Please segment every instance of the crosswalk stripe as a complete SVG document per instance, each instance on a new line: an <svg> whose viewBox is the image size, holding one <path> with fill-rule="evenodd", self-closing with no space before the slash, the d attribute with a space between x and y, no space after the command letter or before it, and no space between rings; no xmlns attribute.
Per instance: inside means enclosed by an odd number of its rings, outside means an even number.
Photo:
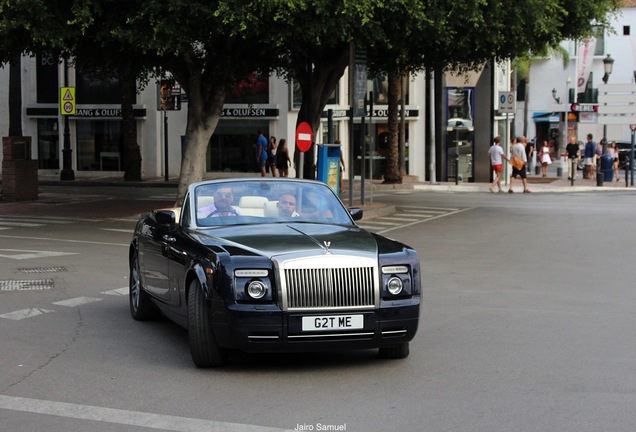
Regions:
<svg viewBox="0 0 636 432"><path fill-rule="evenodd" d="M57 305L68 307L76 307L82 305L100 301L103 299L98 298L86 297L82 296L52 303L52 304Z"/></svg>
<svg viewBox="0 0 636 432"><path fill-rule="evenodd" d="M29 308L3 314L0 315L0 318L3 318L13 320L20 320L33 317L44 314L49 313L56 312L53 310L38 308Z"/></svg>
<svg viewBox="0 0 636 432"><path fill-rule="evenodd" d="M117 296L125 296L129 294L129 287L123 287L121 288L115 289L107 291L100 293L103 294Z"/></svg>

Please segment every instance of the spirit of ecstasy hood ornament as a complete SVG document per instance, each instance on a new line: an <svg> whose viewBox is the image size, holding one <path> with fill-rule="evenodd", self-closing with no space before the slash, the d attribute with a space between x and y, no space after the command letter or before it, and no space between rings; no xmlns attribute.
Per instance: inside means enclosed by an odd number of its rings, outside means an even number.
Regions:
<svg viewBox="0 0 636 432"><path fill-rule="evenodd" d="M324 249L325 254L331 254L331 252L329 248L331 244L331 242L329 241L323 241L324 246L323 250Z"/></svg>

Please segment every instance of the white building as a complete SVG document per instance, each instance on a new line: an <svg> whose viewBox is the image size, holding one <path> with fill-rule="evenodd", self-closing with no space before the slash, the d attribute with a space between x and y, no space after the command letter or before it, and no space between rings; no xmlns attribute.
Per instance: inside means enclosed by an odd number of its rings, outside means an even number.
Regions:
<svg viewBox="0 0 636 432"><path fill-rule="evenodd" d="M630 84L635 82L636 74L636 6L636 2L632 1L626 3L612 23L611 29L607 29L588 46L591 56L589 65L585 61L586 53L584 44L571 41L562 42L562 46L571 54L568 64L564 69L562 59L555 57L535 60L530 69L527 111L524 111L524 101L518 101L515 119L515 128L517 136L523 134L524 116L527 116L527 134L530 139L536 138L537 142L553 140L559 147L563 149L566 113L568 135L577 137L578 141L585 141L586 134L591 133L597 142L603 137L604 127L598 121L598 90L605 74L603 61L609 54L614 61L612 71L608 78L608 84ZM607 125L607 140L631 140L631 130L627 125ZM578 82L583 84L576 92Z"/></svg>

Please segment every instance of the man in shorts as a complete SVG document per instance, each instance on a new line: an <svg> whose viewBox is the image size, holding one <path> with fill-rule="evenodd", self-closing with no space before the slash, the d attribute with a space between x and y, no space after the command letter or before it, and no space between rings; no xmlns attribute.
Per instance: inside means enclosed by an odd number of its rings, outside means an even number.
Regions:
<svg viewBox="0 0 636 432"><path fill-rule="evenodd" d="M593 136L590 132L587 136L587 142L584 149L584 179L593 179L595 176L595 163L594 159L596 147L596 144L593 140Z"/></svg>
<svg viewBox="0 0 636 432"><path fill-rule="evenodd" d="M524 164L519 168L513 166L511 178L510 183L509 193L514 193L513 189L513 185L516 178L520 176L522 180L524 190L522 191L525 193L531 193L531 191L527 186L527 159L524 142L526 137L520 137L513 140L513 144L511 150L511 159L515 156L523 160Z"/></svg>
<svg viewBox="0 0 636 432"><path fill-rule="evenodd" d="M494 193L494 187L497 186L499 193L503 193L501 186L501 179L503 171L503 160L509 161L500 145L500 137L498 136L494 138L494 143L489 150L490 160L493 172L495 177L489 188L490 193Z"/></svg>

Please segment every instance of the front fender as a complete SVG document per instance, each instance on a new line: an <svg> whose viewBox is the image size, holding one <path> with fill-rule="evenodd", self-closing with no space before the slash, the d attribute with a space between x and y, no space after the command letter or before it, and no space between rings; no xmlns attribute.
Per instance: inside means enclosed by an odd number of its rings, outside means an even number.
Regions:
<svg viewBox="0 0 636 432"><path fill-rule="evenodd" d="M211 298L214 285L213 278L213 274L208 275L204 266L199 263L195 263L192 268L192 272L198 280L201 286L204 293L205 298ZM191 280L188 281L191 282Z"/></svg>

